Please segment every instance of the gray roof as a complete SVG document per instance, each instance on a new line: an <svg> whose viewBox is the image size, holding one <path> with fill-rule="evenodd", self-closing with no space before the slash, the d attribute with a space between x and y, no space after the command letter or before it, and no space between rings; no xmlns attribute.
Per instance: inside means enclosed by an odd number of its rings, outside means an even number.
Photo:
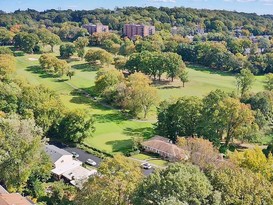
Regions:
<svg viewBox="0 0 273 205"><path fill-rule="evenodd" d="M66 155L73 155L65 150L59 148L53 145L46 145L45 148L46 153L48 154L53 162L54 163L63 156Z"/></svg>
<svg viewBox="0 0 273 205"><path fill-rule="evenodd" d="M5 189L0 185L0 194L8 194L7 190Z"/></svg>

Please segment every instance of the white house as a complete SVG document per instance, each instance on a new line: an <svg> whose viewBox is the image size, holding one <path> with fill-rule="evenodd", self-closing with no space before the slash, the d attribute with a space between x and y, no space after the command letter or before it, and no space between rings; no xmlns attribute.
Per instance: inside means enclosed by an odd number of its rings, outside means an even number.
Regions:
<svg viewBox="0 0 273 205"><path fill-rule="evenodd" d="M55 167L55 168L72 163L72 162L76 160L73 159L73 155L65 150L59 148L53 145L46 145L45 150L48 155L49 155L51 160Z"/></svg>
<svg viewBox="0 0 273 205"><path fill-rule="evenodd" d="M74 159L72 154L68 152L53 145L46 145L45 148L46 153L48 154L51 160L54 165L54 169L51 170L55 178L59 179L63 178L79 188L81 188L83 183L92 175L97 173L97 171L95 170L89 170L81 166L83 162Z"/></svg>

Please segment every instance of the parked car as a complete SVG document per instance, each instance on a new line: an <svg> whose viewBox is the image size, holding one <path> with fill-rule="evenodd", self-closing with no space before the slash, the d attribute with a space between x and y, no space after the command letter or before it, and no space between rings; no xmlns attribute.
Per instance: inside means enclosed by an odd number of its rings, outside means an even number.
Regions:
<svg viewBox="0 0 273 205"><path fill-rule="evenodd" d="M78 158L79 156L79 154L75 152L72 152L72 154L74 158Z"/></svg>
<svg viewBox="0 0 273 205"><path fill-rule="evenodd" d="M142 163L141 166L143 169L151 169L152 168L151 164L150 164L146 162L144 163Z"/></svg>
<svg viewBox="0 0 273 205"><path fill-rule="evenodd" d="M94 166L96 165L96 162L95 161L91 159L87 159L86 161L86 165L87 164Z"/></svg>

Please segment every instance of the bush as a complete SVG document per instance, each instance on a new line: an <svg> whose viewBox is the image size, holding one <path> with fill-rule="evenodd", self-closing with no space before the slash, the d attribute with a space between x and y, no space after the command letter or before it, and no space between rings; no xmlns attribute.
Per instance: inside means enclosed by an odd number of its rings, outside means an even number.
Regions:
<svg viewBox="0 0 273 205"><path fill-rule="evenodd" d="M82 149L83 149L87 152L96 156L103 159L107 157L113 157L113 155L109 153L102 151L90 146L85 144L78 145L78 147Z"/></svg>
<svg viewBox="0 0 273 205"><path fill-rule="evenodd" d="M135 155L140 154L140 150L135 150L137 151L130 151L132 152L128 151L127 153L124 154L128 157Z"/></svg>
<svg viewBox="0 0 273 205"><path fill-rule="evenodd" d="M26 54L22 51L18 51L14 53L14 56L18 57L23 56Z"/></svg>

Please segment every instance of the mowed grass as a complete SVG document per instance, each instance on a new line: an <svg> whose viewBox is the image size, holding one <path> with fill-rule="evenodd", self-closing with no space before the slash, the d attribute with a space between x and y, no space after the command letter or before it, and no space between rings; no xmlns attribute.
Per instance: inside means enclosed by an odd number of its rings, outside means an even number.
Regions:
<svg viewBox="0 0 273 205"><path fill-rule="evenodd" d="M39 71L39 64L38 59L41 55L24 55L26 56L16 57L17 61L17 73L18 77L26 78L30 83L35 85L42 84L58 93L65 106L70 109L77 109L81 108L85 109L89 109L95 118L95 124L96 130L92 137L87 138L84 142L85 143L100 150L110 153L125 153L131 148L132 142L132 137L137 136L142 136L147 139L153 135L153 127L152 123L155 119L155 107L150 115L152 121L141 121L129 119L119 111L107 108L95 102L91 98L77 94L76 90L79 88L89 92L94 85L96 73L95 69L83 61L71 61L70 64L72 68L76 73L70 81L65 76L63 79L55 78L45 73ZM176 98L183 96L204 96L212 90L219 89L226 91L236 91L235 80L234 76L227 74L223 75L198 66L189 66L188 70L190 82L186 83L185 88L182 87L182 83L177 80L172 83L160 83L157 86L161 100ZM258 76L252 90L254 93L263 89L263 77Z"/></svg>
<svg viewBox="0 0 273 205"><path fill-rule="evenodd" d="M148 161L150 163L160 166L167 166L168 162L164 160L160 159L160 156L158 156L150 154L142 153L143 154L138 154L131 157L139 160Z"/></svg>
<svg viewBox="0 0 273 205"><path fill-rule="evenodd" d="M37 84L42 84L58 93L65 106L70 109L77 109L81 108L85 109L89 109L91 114L95 117L95 124L96 130L92 137L87 138L84 143L103 151L110 153L125 153L131 148L132 142L132 137L137 136L141 136L148 138L152 136L153 131L151 122L139 121L129 119L119 111L106 108L95 102L90 98L76 93L77 88L83 89L87 91L91 90L91 87L94 86L96 71L86 63L81 61L74 61L70 63L76 73L72 80L55 78L51 76L39 71L39 64L38 59L41 55L24 55L26 56L16 57L17 61L17 76L20 78L24 78L32 84L39 85Z"/></svg>
<svg viewBox="0 0 273 205"><path fill-rule="evenodd" d="M214 72L209 69L199 66L192 65L188 65L189 78L189 82L185 84L184 88L182 84L177 78L173 83L163 83L157 86L159 90L160 98L166 100L164 99L177 98L183 96L197 96L202 97L206 95L211 91L216 89L220 89L227 92L233 92L231 91L237 92L236 87L236 80L235 76L230 74L219 72ZM250 92L257 92L263 90L263 86L264 76L256 76L255 82Z"/></svg>

